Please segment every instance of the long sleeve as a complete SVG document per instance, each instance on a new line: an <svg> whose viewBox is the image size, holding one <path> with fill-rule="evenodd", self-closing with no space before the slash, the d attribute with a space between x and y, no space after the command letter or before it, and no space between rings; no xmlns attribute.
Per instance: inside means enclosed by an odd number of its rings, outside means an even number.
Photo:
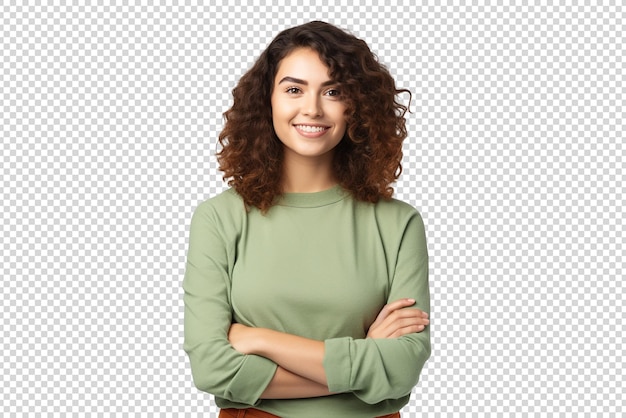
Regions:
<svg viewBox="0 0 626 418"><path fill-rule="evenodd" d="M269 360L258 356L240 354L230 346L227 336L232 320L232 313L230 297L230 275L234 262L236 243L236 230L229 230L229 222L219 218L218 213L227 218L232 212L225 208L214 208L214 202L208 201L200 205L195 211L192 218L185 276L183 282L185 311L184 318L184 349L189 357L194 383L198 389L230 401L250 405L258 404L260 396L274 375L277 366Z"/></svg>
<svg viewBox="0 0 626 418"><path fill-rule="evenodd" d="M350 391L357 397L370 405L389 399L398 399L409 394L418 381L422 369L431 352L429 326L424 331L407 335L394 339L356 339L349 337L334 338L325 340L325 352L324 365L327 376L329 389L338 392ZM387 303L402 298L413 298L417 301L414 307L430 313L430 299L428 283L428 258L423 221L418 212L414 210L407 221L398 246L393 269L391 286Z"/></svg>

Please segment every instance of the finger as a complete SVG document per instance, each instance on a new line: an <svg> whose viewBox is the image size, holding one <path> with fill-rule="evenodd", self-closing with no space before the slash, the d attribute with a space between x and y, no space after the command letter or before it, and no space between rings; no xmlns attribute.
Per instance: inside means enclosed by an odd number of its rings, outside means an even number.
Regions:
<svg viewBox="0 0 626 418"><path fill-rule="evenodd" d="M383 319L392 313L397 311L403 308L413 305L416 301L414 299L404 298L405 299L400 299L385 305L379 314L379 318Z"/></svg>
<svg viewBox="0 0 626 418"><path fill-rule="evenodd" d="M383 307L377 316L376 320L372 323L371 328L381 323L388 315L401 308L413 305L416 300L408 298L403 298L387 304Z"/></svg>
<svg viewBox="0 0 626 418"><path fill-rule="evenodd" d="M404 318L398 319L394 321L389 321L381 326L380 329L384 335L389 336L393 335L398 329L414 326L419 326L423 327L429 325L429 320L424 318L410 317L408 318Z"/></svg>
<svg viewBox="0 0 626 418"><path fill-rule="evenodd" d="M401 328L395 331L389 338L396 338L413 333L418 333L424 331L425 327L426 326L420 325L412 325L407 327Z"/></svg>
<svg viewBox="0 0 626 418"><path fill-rule="evenodd" d="M392 302L385 305L385 308L389 311L394 311L401 308L414 305L415 303L415 299L409 298L403 298Z"/></svg>
<svg viewBox="0 0 626 418"><path fill-rule="evenodd" d="M407 308L409 307L399 310L395 311L398 312L412 312L422 317L426 318L430 315L426 312L425 312L418 308Z"/></svg>
<svg viewBox="0 0 626 418"><path fill-rule="evenodd" d="M383 317L381 314L382 319L383 318L397 312L411 311L425 318L428 318L429 314L418 308L407 308L415 303L415 299L402 299L386 305L381 312L381 313L385 312L387 314Z"/></svg>
<svg viewBox="0 0 626 418"><path fill-rule="evenodd" d="M424 327L429 325L429 320L420 316L414 316L410 317L398 318L389 317L382 323L378 327L375 333L383 338L390 338L399 329L412 326L420 326Z"/></svg>
<svg viewBox="0 0 626 418"><path fill-rule="evenodd" d="M430 324L427 324L416 322L413 323L407 322L401 324L399 323L388 333L390 336L389 338L397 337L411 333L422 332Z"/></svg>
<svg viewBox="0 0 626 418"><path fill-rule="evenodd" d="M398 310L393 312L386 317L385 320L390 321L394 321L399 319L408 318L424 319L427 320L428 316L423 314L425 313L418 309L404 309Z"/></svg>
<svg viewBox="0 0 626 418"><path fill-rule="evenodd" d="M428 318L423 316L423 312L418 309L401 309L392 312L386 316L380 315L376 320L370 327L370 329L374 329L378 328L382 329L386 329L393 326L396 321L409 318L415 321L419 321L428 320ZM419 322L421 324L425 324L427 323Z"/></svg>
<svg viewBox="0 0 626 418"><path fill-rule="evenodd" d="M379 324L390 314L396 310L404 306L410 306L412 300L406 299L401 299L387 304L383 307L370 327L373 327Z"/></svg>

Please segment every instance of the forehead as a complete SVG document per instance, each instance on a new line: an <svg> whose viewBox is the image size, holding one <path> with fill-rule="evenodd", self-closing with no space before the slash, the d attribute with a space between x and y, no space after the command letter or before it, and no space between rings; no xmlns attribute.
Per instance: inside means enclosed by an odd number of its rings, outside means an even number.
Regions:
<svg viewBox="0 0 626 418"><path fill-rule="evenodd" d="M288 54L280 61L275 78L275 83L285 76L289 76L313 82L318 81L323 82L330 79L329 73L329 69L320 58L319 54L315 50L308 48L299 48L292 51Z"/></svg>

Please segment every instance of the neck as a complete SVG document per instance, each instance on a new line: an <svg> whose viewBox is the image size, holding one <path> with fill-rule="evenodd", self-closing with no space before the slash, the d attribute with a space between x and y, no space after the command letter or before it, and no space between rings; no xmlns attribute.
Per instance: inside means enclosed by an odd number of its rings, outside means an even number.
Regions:
<svg viewBox="0 0 626 418"><path fill-rule="evenodd" d="M326 190L337 184L332 171L332 153L329 153L328 157L323 159L310 159L299 156L285 156L283 164L283 177L282 184L283 192L288 193L311 193Z"/></svg>

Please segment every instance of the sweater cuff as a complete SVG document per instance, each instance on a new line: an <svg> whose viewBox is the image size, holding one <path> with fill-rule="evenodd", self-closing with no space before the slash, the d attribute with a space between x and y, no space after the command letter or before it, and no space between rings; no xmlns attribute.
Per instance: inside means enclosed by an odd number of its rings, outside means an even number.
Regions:
<svg viewBox="0 0 626 418"><path fill-rule="evenodd" d="M232 401L249 405L257 405L260 397L272 379L277 369L277 365L269 359L255 355L246 355L241 368L233 378L228 386L226 396L224 397Z"/></svg>
<svg viewBox="0 0 626 418"><path fill-rule="evenodd" d="M330 392L340 393L351 391L351 360L350 353L351 337L342 337L325 340L325 353L323 361L323 365L326 375L328 387Z"/></svg>

